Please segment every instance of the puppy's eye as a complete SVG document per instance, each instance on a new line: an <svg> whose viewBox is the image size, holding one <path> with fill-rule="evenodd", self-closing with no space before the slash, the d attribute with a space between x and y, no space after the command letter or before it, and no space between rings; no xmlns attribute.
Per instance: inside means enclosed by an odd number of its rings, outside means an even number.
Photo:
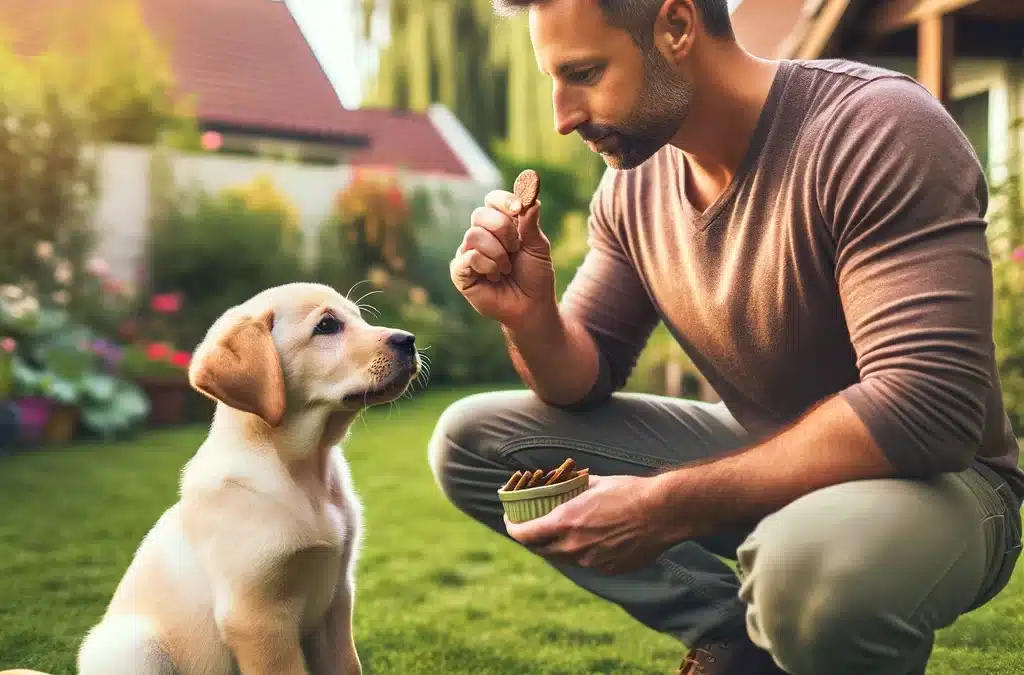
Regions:
<svg viewBox="0 0 1024 675"><path fill-rule="evenodd" d="M314 335L326 335L335 334L341 331L343 327L340 321L331 315L326 315L320 319L320 320L314 329Z"/></svg>

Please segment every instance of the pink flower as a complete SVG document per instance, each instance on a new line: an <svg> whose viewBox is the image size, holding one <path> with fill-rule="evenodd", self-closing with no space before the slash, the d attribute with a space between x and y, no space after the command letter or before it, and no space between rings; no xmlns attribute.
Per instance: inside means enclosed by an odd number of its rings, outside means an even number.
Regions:
<svg viewBox="0 0 1024 675"><path fill-rule="evenodd" d="M106 261L98 257L93 256L87 261L87 270L94 276L103 278L110 274L110 268Z"/></svg>
<svg viewBox="0 0 1024 675"><path fill-rule="evenodd" d="M170 358L171 363L182 368L188 368L191 360L191 354L180 351L175 351Z"/></svg>
<svg viewBox="0 0 1024 675"><path fill-rule="evenodd" d="M153 310L160 313L175 313L180 310L183 298L181 293L166 293L153 296L151 303Z"/></svg>
<svg viewBox="0 0 1024 675"><path fill-rule="evenodd" d="M1011 257L1014 262L1020 263L1024 262L1024 246L1019 246L1012 251Z"/></svg>
<svg viewBox="0 0 1024 675"><path fill-rule="evenodd" d="M10 337L4 337L0 342L0 347L4 352L11 353L13 352L17 345L16 341Z"/></svg>
<svg viewBox="0 0 1024 675"><path fill-rule="evenodd" d="M207 131L202 134L201 139L201 146L208 151L215 151L221 148L223 140L221 135L217 132L213 131Z"/></svg>
<svg viewBox="0 0 1024 675"><path fill-rule="evenodd" d="M147 359L154 361L161 361L166 360L171 356L172 350L166 343L151 343L146 350Z"/></svg>

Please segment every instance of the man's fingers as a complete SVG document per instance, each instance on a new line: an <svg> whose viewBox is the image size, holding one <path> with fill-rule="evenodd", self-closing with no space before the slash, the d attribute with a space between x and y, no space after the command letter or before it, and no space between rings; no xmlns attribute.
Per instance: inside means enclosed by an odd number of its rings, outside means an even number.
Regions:
<svg viewBox="0 0 1024 675"><path fill-rule="evenodd" d="M472 226L482 228L490 232L499 241L506 251L513 253L519 250L520 246L518 229L516 223L507 215L501 211L490 207L485 206L476 208L471 217Z"/></svg>
<svg viewBox="0 0 1024 675"><path fill-rule="evenodd" d="M451 263L452 277L460 289L471 285L477 276L487 276L492 282L501 279L497 263L484 255L476 249L470 249L461 253Z"/></svg>
<svg viewBox="0 0 1024 675"><path fill-rule="evenodd" d="M502 190L493 190L486 195L484 202L486 206L497 210L508 216L513 217L519 215L522 209L522 203L514 193Z"/></svg>
<svg viewBox="0 0 1024 675"><path fill-rule="evenodd" d="M493 233L481 227L471 227L463 237L463 251L476 250L496 263L499 271L504 274L511 273L511 262L506 249Z"/></svg>
<svg viewBox="0 0 1024 675"><path fill-rule="evenodd" d="M560 519L551 516L553 512L543 517L521 523L514 523L505 517L506 530L511 537L525 546L535 549L542 549L553 551L552 546L557 546L566 532L565 528Z"/></svg>

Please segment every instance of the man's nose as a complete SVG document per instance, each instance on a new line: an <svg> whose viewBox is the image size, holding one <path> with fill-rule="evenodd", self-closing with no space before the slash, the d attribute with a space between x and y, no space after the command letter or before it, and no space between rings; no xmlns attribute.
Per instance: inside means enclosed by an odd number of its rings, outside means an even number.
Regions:
<svg viewBox="0 0 1024 675"><path fill-rule="evenodd" d="M569 135L588 119L586 113L570 96L556 89L553 97L554 123L556 131L562 135Z"/></svg>

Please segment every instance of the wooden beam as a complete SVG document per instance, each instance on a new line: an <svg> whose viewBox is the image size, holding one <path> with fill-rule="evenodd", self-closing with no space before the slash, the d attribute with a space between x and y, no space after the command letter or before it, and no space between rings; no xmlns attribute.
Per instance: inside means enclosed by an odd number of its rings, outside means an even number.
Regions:
<svg viewBox="0 0 1024 675"><path fill-rule="evenodd" d="M820 11L806 32L795 46L795 50L789 58L804 59L819 59L847 10L851 0L828 0L827 4Z"/></svg>
<svg viewBox="0 0 1024 675"><path fill-rule="evenodd" d="M889 0L880 3L872 10L867 19L867 33L872 36L882 36L917 24L924 19L937 15L952 13L974 4L980 0Z"/></svg>
<svg viewBox="0 0 1024 675"><path fill-rule="evenodd" d="M944 106L949 102L951 85L954 50L954 17L949 14L937 14L922 18L918 24L918 79Z"/></svg>

